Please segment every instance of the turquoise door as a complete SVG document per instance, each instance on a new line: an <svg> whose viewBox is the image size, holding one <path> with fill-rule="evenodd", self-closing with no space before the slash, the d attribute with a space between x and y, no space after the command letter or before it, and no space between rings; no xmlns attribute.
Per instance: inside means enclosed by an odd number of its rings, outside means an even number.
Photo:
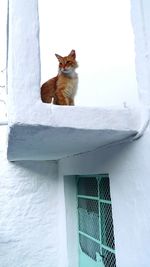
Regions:
<svg viewBox="0 0 150 267"><path fill-rule="evenodd" d="M114 234L113 227L112 212L110 192L109 179L108 175L95 175L91 176L77 176L77 190L78 212L78 221L79 243L79 267L116 267L115 251Z"/></svg>

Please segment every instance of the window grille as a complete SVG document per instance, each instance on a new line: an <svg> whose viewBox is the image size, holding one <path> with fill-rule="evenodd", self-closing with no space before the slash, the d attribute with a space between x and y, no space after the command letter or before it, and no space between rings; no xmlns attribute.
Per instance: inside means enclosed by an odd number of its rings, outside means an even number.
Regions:
<svg viewBox="0 0 150 267"><path fill-rule="evenodd" d="M79 256L80 263L79 267L85 267L84 265L88 266L88 259L89 261L89 266L92 267L98 266L101 267L116 267L115 248L114 231L113 227L112 208L109 179L109 175L97 175L93 176L77 176L77 190L78 212L78 224L79 238L80 258Z"/></svg>

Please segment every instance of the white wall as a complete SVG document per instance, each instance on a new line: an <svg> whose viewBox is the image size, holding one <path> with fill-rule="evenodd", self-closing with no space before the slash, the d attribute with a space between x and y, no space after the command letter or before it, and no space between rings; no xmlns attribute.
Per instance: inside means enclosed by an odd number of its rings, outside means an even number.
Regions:
<svg viewBox="0 0 150 267"><path fill-rule="evenodd" d="M22 162L8 162L6 158L6 136L7 130L6 126L0 126L0 267L59 267L59 255L60 251L58 230L59 228L58 221L58 207L61 203L59 203L58 186L57 163L45 161L41 162L26 161Z"/></svg>
<svg viewBox="0 0 150 267"><path fill-rule="evenodd" d="M34 162L30 161L9 163L6 159L6 143L0 146L0 160L1 164L0 177L0 211L1 215L0 226L0 246L1 244L0 259L1 267L11 267L13 262L13 267L32 267L36 266L41 267L73 267L78 267L77 262L77 241L76 190L73 178L64 176L69 175L99 173L109 173L110 179L113 214L115 234L117 267L148 267L150 264L150 249L149 245L150 239L150 217L149 213L150 207L149 195L150 189L150 181L149 154L150 148L149 131L144 137L133 143L109 147L93 152L64 159L59 161L59 182L57 174L57 164L54 162ZM5 128L1 126L1 141L5 136Z"/></svg>
<svg viewBox="0 0 150 267"><path fill-rule="evenodd" d="M64 179L64 184L65 204L65 211L64 211L66 214L66 229L67 237L66 235L67 241L67 260L68 258L67 266L70 267L78 267L78 247L79 249L78 240L78 234L77 236L78 226L77 207L77 198L76 181L75 176L65 176Z"/></svg>
<svg viewBox="0 0 150 267"><path fill-rule="evenodd" d="M50 267L69 267L71 256L73 262L76 263L77 257L76 245L67 249L69 245L69 236L73 236L77 238L75 230L72 233L71 229L77 229L76 224L71 220L72 210L76 212L75 207L75 187L71 178L64 181L64 175L68 175L98 173L109 173L110 177L113 213L115 232L117 267L150 267L150 262L149 258L150 252L150 228L149 224L150 218L149 212L150 208L149 196L150 188L149 174L150 176L149 161L149 153L150 149L149 132L144 137L135 143L105 148L101 150L62 160L59 163L59 181L57 175L57 164L54 162L34 162L30 161L9 163L6 159L6 143L1 142L0 153L0 161L1 165L0 174L0 211L1 215L0 226L0 261L1 267L17 267ZM40 76L39 67L38 32L37 1L20 1L11 1L10 9L12 12L10 18L10 45L11 49L9 67L10 75L9 84L12 109L11 107L12 118L20 114L23 116L30 116L33 110L39 109L39 84ZM85 60L87 54L83 47L79 54L79 60L83 73L85 69L82 64ZM145 75L140 77L141 92L143 89L142 84L145 84ZM48 34L51 35L51 25L47 24L45 28ZM68 191L73 190L72 194L70 194L71 200L69 200ZM71 42L68 48L65 44L65 49L67 49L75 43ZM91 51L97 55L98 48ZM48 9L49 18L53 10ZM13 109L19 102L19 109ZM100 99L100 105L104 103L104 99ZM87 34L85 40L89 39L87 27ZM145 87L148 93L148 81ZM137 21L139 17L134 12ZM23 74L27 73L28 80ZM83 52L84 58L80 61ZM1 134L4 138L4 129ZM65 213L66 207L69 214ZM135 1L132 1L135 9ZM22 98L25 102L22 106ZM38 113L34 112L35 118ZM90 90L94 84L91 83ZM139 61L137 62L142 62L143 57ZM31 21L26 19L31 17ZM114 39L110 37L110 42ZM130 36L132 40L132 31ZM81 85L85 80L83 78ZM117 18L120 18L119 13ZM46 57L48 58L48 51Z"/></svg>
<svg viewBox="0 0 150 267"><path fill-rule="evenodd" d="M138 89L140 97L140 99L144 105L150 106L150 89L149 91L150 85L150 18L149 14L150 6L150 1L144 0L131 0L131 7L132 21L134 32L135 43L136 61L136 70L138 85Z"/></svg>
<svg viewBox="0 0 150 267"><path fill-rule="evenodd" d="M7 7L8 1L2 0L0 0L0 8L1 12L0 21L0 59L0 123L8 121L7 120L7 116L6 101L7 98L6 93L6 56L7 38Z"/></svg>
<svg viewBox="0 0 150 267"><path fill-rule="evenodd" d="M112 203L116 249L117 267L150 267L150 245L149 247L150 239L150 212L149 214L150 206L149 196L150 188L150 169L149 165L150 151L149 131L144 137L133 143L109 147L89 153L60 160L59 165L59 171L62 181L64 175L91 174L109 173ZM67 181L70 185L72 193L74 186L74 194L70 193L70 200L68 200L67 209L67 215L64 214L64 218L62 217L61 221L66 220L66 217L72 216L72 210L73 208L76 215L76 198L74 197L76 188L71 179ZM70 220L70 224L66 226L69 237L71 231L76 231L72 235L77 235L77 229L76 221L74 222ZM77 255L77 254L73 256L73 250L72 252L72 261L73 263ZM70 256L70 250L67 255ZM66 178L65 179L65 187L66 185ZM68 198L66 194L66 201ZM67 191L65 190L65 195Z"/></svg>

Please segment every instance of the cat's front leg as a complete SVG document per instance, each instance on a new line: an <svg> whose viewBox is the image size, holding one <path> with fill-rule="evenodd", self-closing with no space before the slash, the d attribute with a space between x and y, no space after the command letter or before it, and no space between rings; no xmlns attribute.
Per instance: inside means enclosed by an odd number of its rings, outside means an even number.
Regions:
<svg viewBox="0 0 150 267"><path fill-rule="evenodd" d="M69 105L74 106L75 105L74 100L75 99L69 98Z"/></svg>
<svg viewBox="0 0 150 267"><path fill-rule="evenodd" d="M61 105L70 105L70 102L68 97L64 96L62 92L57 92L54 99L54 104Z"/></svg>

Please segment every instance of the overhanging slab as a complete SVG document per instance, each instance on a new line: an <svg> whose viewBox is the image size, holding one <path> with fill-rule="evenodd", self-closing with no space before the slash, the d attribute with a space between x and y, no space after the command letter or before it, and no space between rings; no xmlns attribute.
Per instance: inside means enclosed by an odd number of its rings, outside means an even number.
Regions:
<svg viewBox="0 0 150 267"><path fill-rule="evenodd" d="M96 108L74 107L62 107L51 105L49 105L49 119L48 117L48 113L45 119L41 117L33 119L34 115L24 123L17 121L11 124L8 137L8 159L12 161L19 160L57 160L69 156L94 150L102 146L123 140L136 135L140 126L140 110L136 109L130 109L124 108L120 109L116 108Z"/></svg>

